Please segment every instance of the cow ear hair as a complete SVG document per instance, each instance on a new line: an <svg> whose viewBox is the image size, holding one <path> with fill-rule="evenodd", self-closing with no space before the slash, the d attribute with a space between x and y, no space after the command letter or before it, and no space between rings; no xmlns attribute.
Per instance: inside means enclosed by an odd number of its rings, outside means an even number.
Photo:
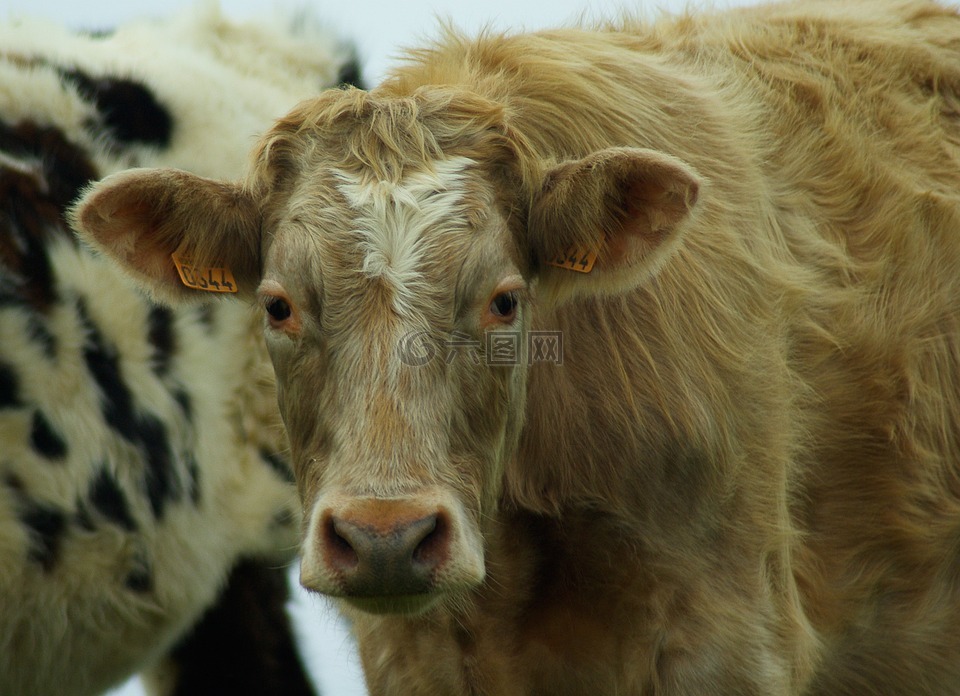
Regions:
<svg viewBox="0 0 960 696"><path fill-rule="evenodd" d="M586 294L612 294L636 287L656 271L676 246L695 210L700 192L700 179L687 164L664 153L638 148L611 148L596 152L582 159L564 162L547 169L539 190L534 196L528 221L528 243L539 272L539 295L558 302L570 297Z"/></svg>
<svg viewBox="0 0 960 696"><path fill-rule="evenodd" d="M237 290L242 296L252 294L260 280L260 221L259 208L253 196L239 185L217 181L172 169L132 169L108 177L88 188L69 212L70 223L82 238L117 263L158 299L173 303L203 299Z"/></svg>

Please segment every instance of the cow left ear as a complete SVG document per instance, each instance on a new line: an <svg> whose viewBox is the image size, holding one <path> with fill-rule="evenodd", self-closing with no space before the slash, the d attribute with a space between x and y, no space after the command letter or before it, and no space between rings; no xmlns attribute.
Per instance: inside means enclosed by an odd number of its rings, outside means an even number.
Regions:
<svg viewBox="0 0 960 696"><path fill-rule="evenodd" d="M633 148L610 148L592 154L582 159L561 163L548 170L531 206L528 227L528 242L539 269L539 294L557 301L582 294L623 292L640 284L654 272L675 247L694 211L699 196L700 180L691 168L676 158L652 150Z"/></svg>
<svg viewBox="0 0 960 696"><path fill-rule="evenodd" d="M70 223L83 239L117 263L158 299L173 303L206 299L216 296L251 296L259 283L260 265L260 212L255 197L240 185L208 179L174 169L132 169L108 177L90 187L69 212Z"/></svg>

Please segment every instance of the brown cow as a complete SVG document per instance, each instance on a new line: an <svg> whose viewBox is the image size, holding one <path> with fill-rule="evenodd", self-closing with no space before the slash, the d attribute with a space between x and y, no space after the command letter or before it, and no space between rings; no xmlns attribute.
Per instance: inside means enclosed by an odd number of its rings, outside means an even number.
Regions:
<svg viewBox="0 0 960 696"><path fill-rule="evenodd" d="M179 300L204 295L182 284L171 254L188 261L187 283L210 285L230 269L243 297L259 296L306 517L301 578L306 588L343 597L353 616L370 687L374 694L758 694L960 694L960 18L930 1L808 2L661 21L468 40L449 31L373 91L332 91L295 109L262 140L245 183L222 183L164 169L112 176L89 192L74 217L84 235L162 297Z"/></svg>

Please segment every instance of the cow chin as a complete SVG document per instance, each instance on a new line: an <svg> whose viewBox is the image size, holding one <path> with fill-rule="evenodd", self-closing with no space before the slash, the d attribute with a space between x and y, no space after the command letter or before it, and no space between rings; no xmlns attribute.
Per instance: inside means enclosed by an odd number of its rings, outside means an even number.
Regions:
<svg viewBox="0 0 960 696"><path fill-rule="evenodd" d="M352 608L368 614L377 615L399 615L418 616L426 613L440 604L444 595L437 593L428 594L397 596L369 597L344 597L339 599Z"/></svg>

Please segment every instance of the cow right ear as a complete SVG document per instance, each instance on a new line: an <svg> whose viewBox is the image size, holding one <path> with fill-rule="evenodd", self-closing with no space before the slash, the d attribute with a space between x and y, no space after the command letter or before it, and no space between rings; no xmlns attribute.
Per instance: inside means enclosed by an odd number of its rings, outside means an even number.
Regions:
<svg viewBox="0 0 960 696"><path fill-rule="evenodd" d="M637 286L653 274L677 246L695 212L701 186L700 179L688 165L669 155L651 150L634 148L611 148L596 152L582 159L560 163L547 171L530 209L527 243L538 268L539 294L546 301L558 302L578 295L619 293Z"/></svg>
<svg viewBox="0 0 960 696"><path fill-rule="evenodd" d="M69 212L70 223L82 238L117 263L158 299L175 303L208 298L218 294L252 295L259 283L260 267L260 220L259 207L253 195L238 184L219 182L174 169L132 169L110 176L91 186Z"/></svg>

